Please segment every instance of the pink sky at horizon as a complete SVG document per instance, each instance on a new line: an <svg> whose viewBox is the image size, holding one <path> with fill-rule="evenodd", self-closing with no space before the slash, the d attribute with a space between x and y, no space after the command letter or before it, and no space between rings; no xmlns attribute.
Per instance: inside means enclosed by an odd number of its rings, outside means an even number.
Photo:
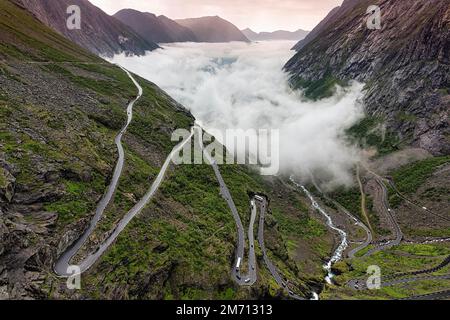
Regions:
<svg viewBox="0 0 450 320"><path fill-rule="evenodd" d="M172 19L190 18L204 16L213 16L217 15L231 22L241 29L244 29L248 27L257 32L266 31L285 30L294 31L298 29L311 30L323 19L330 10L341 4L343 0L241 0L90 0L90 2L99 7L106 12L111 15L124 8L130 8L159 15L165 15Z"/></svg>

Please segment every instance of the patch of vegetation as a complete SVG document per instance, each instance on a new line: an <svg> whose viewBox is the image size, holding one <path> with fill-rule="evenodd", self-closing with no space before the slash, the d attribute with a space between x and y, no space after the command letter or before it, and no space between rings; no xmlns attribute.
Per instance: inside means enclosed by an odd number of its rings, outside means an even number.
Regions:
<svg viewBox="0 0 450 320"><path fill-rule="evenodd" d="M333 299L338 297L342 299L392 299L433 292L447 288L450 281L445 280L413 282L413 283L382 288L381 290L374 290L356 291L352 290L345 285L351 279L367 277L366 271L369 266L376 265L381 267L382 277L398 273L427 269L435 266L442 262L450 253L450 247L446 244L420 245L422 244L405 244L375 254L369 257L365 257L352 260L350 268L343 268L344 272L335 278L337 282L338 286L327 286L321 297L324 299Z"/></svg>
<svg viewBox="0 0 450 320"><path fill-rule="evenodd" d="M284 232L286 234L292 236L299 236L304 239L310 239L323 236L327 233L327 229L323 223L314 218L307 215L300 215L295 218L285 216L279 209L272 209L273 213L280 227Z"/></svg>
<svg viewBox="0 0 450 320"><path fill-rule="evenodd" d="M236 294L235 290L232 288L228 288L219 293L219 297L217 297L221 300L229 300L227 301L233 300Z"/></svg>
<svg viewBox="0 0 450 320"><path fill-rule="evenodd" d="M83 199L75 199L69 200L63 199L63 200L49 204L44 206L44 209L49 212L54 212L58 214L58 224L64 226L69 224L75 221L84 216L88 213L93 210L94 206L90 205Z"/></svg>
<svg viewBox="0 0 450 320"><path fill-rule="evenodd" d="M122 96L127 92L130 97L134 94L130 91L132 87L130 83L125 81L121 82L104 80L100 80L88 77L81 76L73 74L72 72L58 64L47 64L40 67L43 69L57 74L58 74L71 81L78 86L92 90L100 94L107 96L113 96L118 95Z"/></svg>
<svg viewBox="0 0 450 320"><path fill-rule="evenodd" d="M352 188L350 189L346 189L336 190L328 196L336 201L345 208L351 213L357 216L361 219L364 219L361 210L361 194L359 188Z"/></svg>
<svg viewBox="0 0 450 320"><path fill-rule="evenodd" d="M394 133L390 132L383 128L383 120L375 117L367 116L347 130L346 134L353 141L357 143L361 148L374 147L378 150L378 155L385 155L397 150L398 150L398 139Z"/></svg>
<svg viewBox="0 0 450 320"><path fill-rule="evenodd" d="M25 60L28 58L27 55L15 46L12 44L0 43L0 54L7 57L11 57L15 58L19 60Z"/></svg>
<svg viewBox="0 0 450 320"><path fill-rule="evenodd" d="M442 157L434 157L412 163L398 169L391 173L393 179L398 190L403 194L407 195L415 193L419 187L423 185L439 167L450 162L450 156L444 156ZM396 208L403 201L395 192L391 186L389 189L389 202ZM432 195L436 197L436 190L428 190L428 196Z"/></svg>
<svg viewBox="0 0 450 320"><path fill-rule="evenodd" d="M411 228L407 226L404 226L403 229L404 233L415 237L430 237L437 238L450 237L450 228L424 228L418 229L417 227L415 228Z"/></svg>
<svg viewBox="0 0 450 320"><path fill-rule="evenodd" d="M4 102L8 101L8 97L5 91L0 88L0 113L4 113L7 110L3 102Z"/></svg>
<svg viewBox="0 0 450 320"><path fill-rule="evenodd" d="M441 256L450 255L450 250L447 246L441 245L442 246L437 245L425 244L415 244L413 245L401 245L397 247L397 250L401 251L406 252L413 255L420 256L437 257Z"/></svg>
<svg viewBox="0 0 450 320"><path fill-rule="evenodd" d="M95 208L95 203L92 199L92 191L102 194L106 184L104 178L98 174L94 174L92 181L88 182L66 180L62 181L65 187L66 195L61 199L55 202L48 203L43 206L46 211L58 213L58 220L57 222L59 227L63 227L79 219L92 212Z"/></svg>
<svg viewBox="0 0 450 320"><path fill-rule="evenodd" d="M145 81L140 81L142 87L144 91L142 98L135 104L135 111L133 121L130 125L129 132L143 140L151 143L165 153L168 154L178 142L171 141L171 133L177 129L188 129L194 124L194 118L172 100L153 85Z"/></svg>
<svg viewBox="0 0 450 320"><path fill-rule="evenodd" d="M435 187L427 188L422 194L423 197L428 199L434 202L438 202L449 201L450 203L450 190L448 187L444 186L438 186L440 187ZM442 196L447 195L447 198L446 198Z"/></svg>
<svg viewBox="0 0 450 320"><path fill-rule="evenodd" d="M446 87L438 89L439 92L444 95L449 95L450 93L450 89L449 87Z"/></svg>
<svg viewBox="0 0 450 320"><path fill-rule="evenodd" d="M399 191L406 194L410 194L416 191L420 186L424 184L426 180L430 177L437 168L445 164L450 163L450 156L444 156L442 157L436 157L430 158L413 163L405 166L397 170L391 174Z"/></svg>
<svg viewBox="0 0 450 320"><path fill-rule="evenodd" d="M396 115L396 117L397 119L402 122L415 122L417 121L417 117L416 115L404 112L401 112Z"/></svg>
<svg viewBox="0 0 450 320"><path fill-rule="evenodd" d="M327 73L323 78L315 81L305 80L301 78L297 79L294 85L294 89L304 89L304 95L309 99L315 100L319 100L324 98L331 97L336 91L336 85L342 86L346 86L347 83Z"/></svg>

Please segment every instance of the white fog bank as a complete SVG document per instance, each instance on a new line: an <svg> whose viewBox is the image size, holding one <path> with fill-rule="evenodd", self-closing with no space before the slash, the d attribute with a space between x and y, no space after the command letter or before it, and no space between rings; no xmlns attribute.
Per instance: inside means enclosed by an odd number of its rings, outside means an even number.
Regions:
<svg viewBox="0 0 450 320"><path fill-rule="evenodd" d="M288 85L288 75L282 71L282 67L293 54L290 50L295 42L263 42L259 43L195 44L191 43L166 45L163 50L156 50L143 57L134 57L116 56L113 61L125 67L135 73L155 83L186 107L206 129L280 129L280 163L283 174L292 172L305 179L312 173L327 177L328 182L349 185L351 180L350 171L359 157L359 151L346 143L342 137L344 131L360 119L363 115L363 107L358 101L361 96L362 84L355 84L344 90L340 88L333 97L316 102L303 101L299 92L293 92Z"/></svg>

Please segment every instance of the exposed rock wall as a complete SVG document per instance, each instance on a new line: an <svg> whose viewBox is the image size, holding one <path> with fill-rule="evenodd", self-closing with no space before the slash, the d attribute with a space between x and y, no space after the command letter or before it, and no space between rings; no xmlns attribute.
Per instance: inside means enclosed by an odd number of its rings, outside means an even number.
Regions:
<svg viewBox="0 0 450 320"><path fill-rule="evenodd" d="M426 149L436 155L450 154L448 113L450 102L449 88L450 16L450 8L448 0L418 0L414 1L386 0L371 1L359 0L353 7L337 19L333 18L321 32L305 46L286 64L285 69L292 74L292 82L295 87L300 83L311 83L330 77L343 81L356 80L366 83L364 100L368 114L384 118L389 129L398 134L401 141ZM367 18L366 9L373 4L380 5L382 17L382 30L368 30L366 23Z"/></svg>

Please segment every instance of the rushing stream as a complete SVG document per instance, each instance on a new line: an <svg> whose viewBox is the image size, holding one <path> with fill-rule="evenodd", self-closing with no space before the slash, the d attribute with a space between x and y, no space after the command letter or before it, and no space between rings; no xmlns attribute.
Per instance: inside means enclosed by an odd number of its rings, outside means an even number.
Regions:
<svg viewBox="0 0 450 320"><path fill-rule="evenodd" d="M344 252L348 246L347 233L341 229L335 226L331 217L317 202L314 198L312 194L307 190L305 186L299 184L294 181L293 177L291 177L291 181L299 188L305 193L312 203L313 207L321 213L326 219L327 226L338 233L340 237L341 241L338 247L335 251L330 260L324 265L324 269L328 272L325 280L330 285L334 276L331 269L332 269L333 264L341 260ZM317 294L312 293L314 296L318 298Z"/></svg>

